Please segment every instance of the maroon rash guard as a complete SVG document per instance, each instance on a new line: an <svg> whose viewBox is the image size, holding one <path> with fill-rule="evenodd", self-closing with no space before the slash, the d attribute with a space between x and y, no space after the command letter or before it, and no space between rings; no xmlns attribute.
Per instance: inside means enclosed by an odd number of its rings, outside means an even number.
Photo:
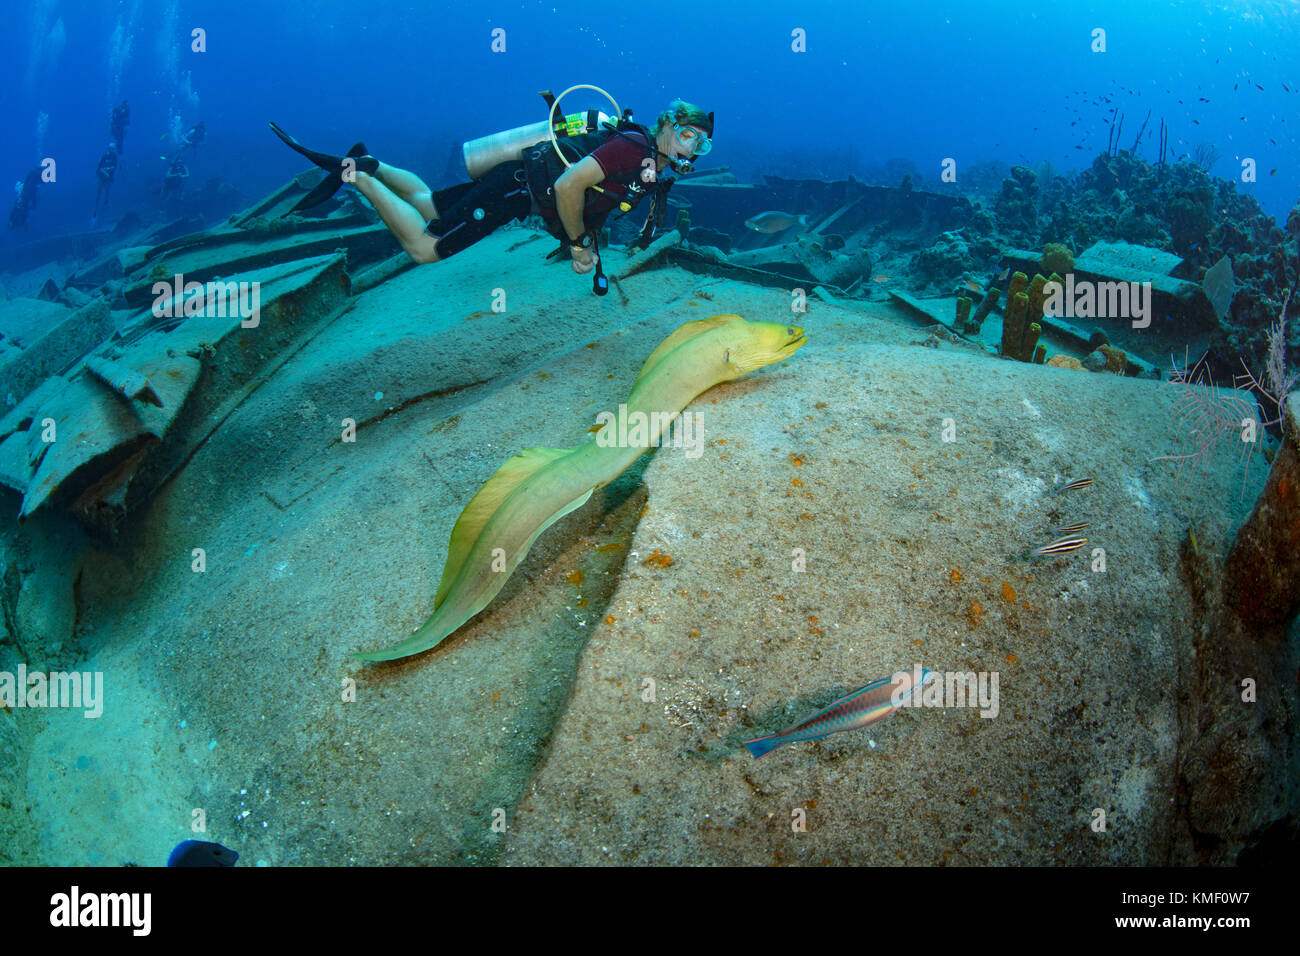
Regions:
<svg viewBox="0 0 1300 956"><path fill-rule="evenodd" d="M626 188L620 183L608 181L609 177L622 175L642 169L649 145L643 135L630 131L626 136L611 135L605 143L589 154L599 164L607 179L598 184L606 193L594 193L585 208L588 216L602 218L617 207L626 194ZM653 171L654 167L652 162L644 167Z"/></svg>

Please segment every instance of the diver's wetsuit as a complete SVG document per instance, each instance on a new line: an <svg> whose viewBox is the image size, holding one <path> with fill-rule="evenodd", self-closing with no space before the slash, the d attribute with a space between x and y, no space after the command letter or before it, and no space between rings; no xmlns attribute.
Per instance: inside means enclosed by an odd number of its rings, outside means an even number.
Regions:
<svg viewBox="0 0 1300 956"><path fill-rule="evenodd" d="M178 156L172 163L164 179L162 190L162 197L164 201L171 199L178 199L182 192L184 181L190 175L188 169L182 160Z"/></svg>
<svg viewBox="0 0 1300 956"><path fill-rule="evenodd" d="M8 222L10 228L18 228L27 229L29 212L37 205L37 191L41 181L42 168L38 167L29 172L25 178L11 209Z"/></svg>
<svg viewBox="0 0 1300 956"><path fill-rule="evenodd" d="M108 201L110 189L114 182L118 159L115 144L110 142L109 146L101 156L96 170L97 178L97 188L94 209L92 216L97 216L101 205L100 201L102 196L105 207Z"/></svg>
<svg viewBox="0 0 1300 956"><path fill-rule="evenodd" d="M125 130L130 121L130 110L127 101L123 100L121 104L114 108L111 115L110 128L110 136L115 141L119 154L123 151Z"/></svg>
<svg viewBox="0 0 1300 956"><path fill-rule="evenodd" d="M426 233L439 238L437 246L439 258L446 258L482 239L512 219L521 221L534 211L542 215L549 233L562 241L568 240L555 207L552 181L544 186L547 196L535 197L530 189L524 161L511 161L494 166L476 182L465 183L434 192L432 199L441 216L427 224ZM628 193L623 180L640 174L651 147L645 136L634 131L621 136L612 136L588 154L596 160L607 177L599 185L606 193L588 190L583 208L584 224L588 231L599 229L609 214ZM547 141L525 149L525 155L541 146L550 145Z"/></svg>

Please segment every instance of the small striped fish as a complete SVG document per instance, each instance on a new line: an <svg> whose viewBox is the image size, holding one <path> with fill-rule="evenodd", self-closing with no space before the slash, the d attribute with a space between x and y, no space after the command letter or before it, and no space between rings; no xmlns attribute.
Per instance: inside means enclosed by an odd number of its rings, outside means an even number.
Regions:
<svg viewBox="0 0 1300 956"><path fill-rule="evenodd" d="M1088 543L1088 538L1076 536L1067 536L1033 550L1031 554L1035 556L1045 556L1069 553Z"/></svg>
<svg viewBox="0 0 1300 956"><path fill-rule="evenodd" d="M1093 486L1094 480L1090 477L1086 477L1073 480L1066 484L1061 490L1062 492L1080 490Z"/></svg>
<svg viewBox="0 0 1300 956"><path fill-rule="evenodd" d="M819 739L837 732L859 729L880 721L907 703L912 696L935 677L934 672L921 668L918 682L916 671L908 671L875 681L819 711L781 732L743 742L756 759L787 743ZM893 703L896 694L898 703Z"/></svg>
<svg viewBox="0 0 1300 956"><path fill-rule="evenodd" d="M1067 535L1076 534L1084 530L1090 526L1090 523L1086 521L1079 521L1056 529L1056 534Z"/></svg>

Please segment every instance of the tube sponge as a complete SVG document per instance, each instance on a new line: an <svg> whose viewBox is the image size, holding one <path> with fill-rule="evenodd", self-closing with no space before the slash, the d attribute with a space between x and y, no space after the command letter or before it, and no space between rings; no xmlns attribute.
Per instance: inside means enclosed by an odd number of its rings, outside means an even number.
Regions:
<svg viewBox="0 0 1300 956"><path fill-rule="evenodd" d="M1036 350L1039 345L1038 340L1041 333L1041 325L1037 322L1031 322L1022 334L1022 340L1016 356L1020 361L1028 362L1035 361ZM1045 360L1046 345L1042 346ZM1040 358L1037 363L1043 364Z"/></svg>
<svg viewBox="0 0 1300 956"><path fill-rule="evenodd" d="M965 332L969 322L972 304L972 299L966 296L959 296L957 299L956 328L958 332Z"/></svg>
<svg viewBox="0 0 1300 956"><path fill-rule="evenodd" d="M1027 315L1028 321L1032 323L1039 322L1043 316L1043 308L1046 297L1044 290L1047 279L1041 274L1035 274L1028 288L1028 311Z"/></svg>
<svg viewBox="0 0 1300 956"><path fill-rule="evenodd" d="M1008 307L1004 317L1001 344L1001 353L1006 356L1018 358L1021 338L1023 334L1028 306L1028 296L1023 292L1016 292L1008 298Z"/></svg>
<svg viewBox="0 0 1300 956"><path fill-rule="evenodd" d="M1024 272L1017 272L1012 275L1008 288L1007 297L1008 306L1009 308L1013 297L1016 293L1024 292L1027 288L1029 283L1029 278Z"/></svg>
<svg viewBox="0 0 1300 956"><path fill-rule="evenodd" d="M971 322L974 331L978 331L983 321L987 316L991 310L997 306L1000 296L999 290L995 287L989 289L980 305L976 310Z"/></svg>

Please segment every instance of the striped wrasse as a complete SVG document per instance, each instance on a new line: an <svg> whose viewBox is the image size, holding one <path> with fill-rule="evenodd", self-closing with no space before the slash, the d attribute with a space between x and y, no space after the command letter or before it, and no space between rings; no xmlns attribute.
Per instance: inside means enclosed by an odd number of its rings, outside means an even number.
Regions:
<svg viewBox="0 0 1300 956"><path fill-rule="evenodd" d="M784 744L818 739L838 732L859 729L880 721L908 703L915 694L935 677L934 672L923 669L897 673L890 678L882 678L873 682L780 732L743 742L756 759Z"/></svg>
<svg viewBox="0 0 1300 956"><path fill-rule="evenodd" d="M1088 543L1088 538L1080 536L1068 536L1056 540L1033 550L1030 554L1034 556L1049 556L1070 553Z"/></svg>
<svg viewBox="0 0 1300 956"><path fill-rule="evenodd" d="M1081 490L1091 487L1094 483L1094 479L1090 477L1084 477L1070 481L1059 490L1062 492Z"/></svg>

